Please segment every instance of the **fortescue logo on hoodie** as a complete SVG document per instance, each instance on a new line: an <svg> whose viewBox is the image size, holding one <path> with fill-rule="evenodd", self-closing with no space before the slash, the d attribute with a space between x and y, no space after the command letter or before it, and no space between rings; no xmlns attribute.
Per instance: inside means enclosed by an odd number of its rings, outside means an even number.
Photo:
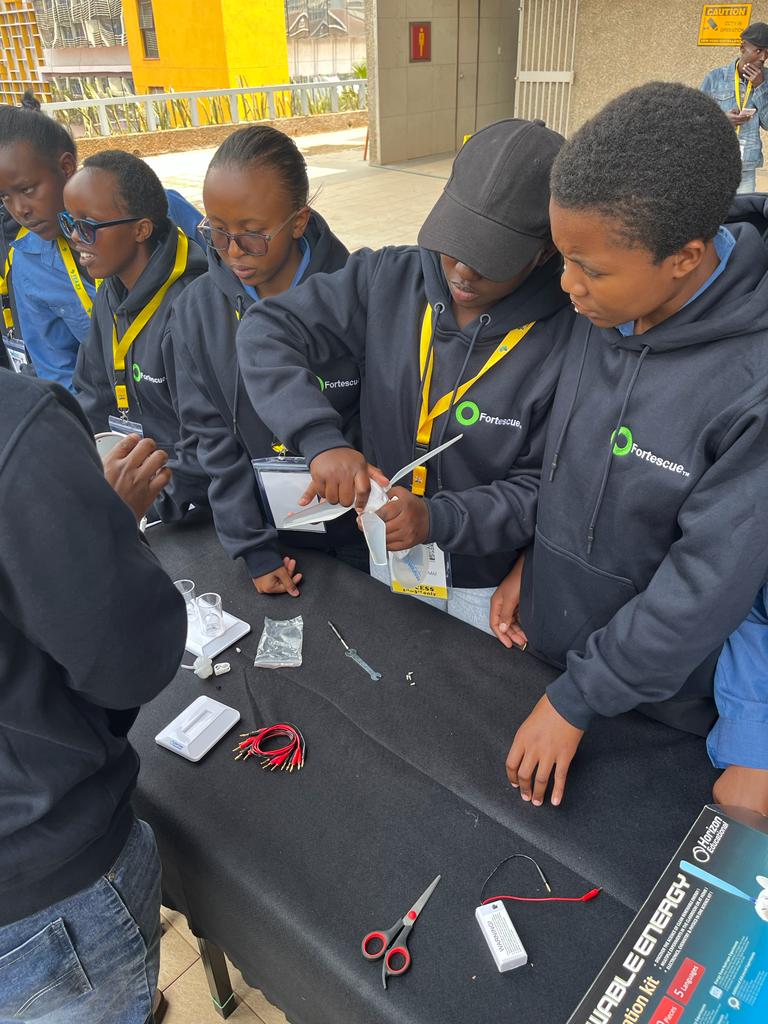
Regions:
<svg viewBox="0 0 768 1024"><path fill-rule="evenodd" d="M642 449L634 442L631 430L627 426L622 426L610 436L613 443L613 454L620 457L632 454L652 464L677 474L689 477L690 474L683 465L657 455L649 449Z"/></svg>
<svg viewBox="0 0 768 1024"><path fill-rule="evenodd" d="M166 383L166 377L162 377L160 378L149 375L143 372L137 363L133 363L132 368L133 379L138 383L139 382L144 381L155 384L162 384Z"/></svg>
<svg viewBox="0 0 768 1024"><path fill-rule="evenodd" d="M456 406L455 415L458 422L464 427L469 427L479 421L491 425L522 429L522 424L520 420L515 418L502 418L481 412L476 403L469 401L465 401Z"/></svg>
<svg viewBox="0 0 768 1024"><path fill-rule="evenodd" d="M358 386L360 382L360 378L345 380L326 381L318 376L316 378L319 382L321 391L343 388L349 388Z"/></svg>

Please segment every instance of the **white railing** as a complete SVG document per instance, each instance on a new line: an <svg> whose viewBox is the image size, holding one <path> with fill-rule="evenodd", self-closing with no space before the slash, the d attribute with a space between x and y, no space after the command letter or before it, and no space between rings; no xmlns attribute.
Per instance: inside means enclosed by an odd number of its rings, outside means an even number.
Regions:
<svg viewBox="0 0 768 1024"><path fill-rule="evenodd" d="M356 78L342 81L316 81L304 83L230 89L115 96L45 103L42 109L68 126L80 128L80 133L89 136L109 136L141 131L244 122L343 111L367 109L367 80Z"/></svg>

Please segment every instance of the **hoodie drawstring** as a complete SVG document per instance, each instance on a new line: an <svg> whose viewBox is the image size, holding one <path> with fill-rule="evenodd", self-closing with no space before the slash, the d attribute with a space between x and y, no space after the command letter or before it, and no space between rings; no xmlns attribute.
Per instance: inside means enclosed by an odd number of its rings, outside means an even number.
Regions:
<svg viewBox="0 0 768 1024"><path fill-rule="evenodd" d="M591 325L589 325L585 338L582 354L577 377L570 404L559 435L556 444L550 468L549 479L549 483L553 482L558 464L559 456L572 415L575 405L585 364L591 330Z"/></svg>
<svg viewBox="0 0 768 1024"><path fill-rule="evenodd" d="M415 423L412 440L412 450L415 456L417 449L418 434L421 411L424 386L435 344L439 319L446 307L442 302L437 302L432 309L435 315L432 322L432 331L423 370L420 377L415 418Z"/></svg>
<svg viewBox="0 0 768 1024"><path fill-rule="evenodd" d="M484 327L490 326L491 318L489 314L482 314L479 319L479 323L472 336L462 365L456 378L455 382L438 441L437 448L443 443L458 390L461 384L467 366L480 334ZM437 456L436 474L438 490L442 490L442 464L443 452Z"/></svg>
<svg viewBox="0 0 768 1024"><path fill-rule="evenodd" d="M233 403L233 432L237 437L238 431L239 386L241 375L240 370L239 359L236 355L236 364L235 387ZM244 300L242 295L238 295L235 300L235 315L239 326L242 320L244 304ZM248 450L244 443L244 439L240 438L246 451Z"/></svg>
<svg viewBox="0 0 768 1024"><path fill-rule="evenodd" d="M594 540L596 523L607 486L612 460L615 441L622 426L631 395L643 363L646 356L651 349L646 345L642 349L636 366L628 385L616 425L610 439L605 459L600 487L588 529L587 540L587 555L591 554Z"/></svg>

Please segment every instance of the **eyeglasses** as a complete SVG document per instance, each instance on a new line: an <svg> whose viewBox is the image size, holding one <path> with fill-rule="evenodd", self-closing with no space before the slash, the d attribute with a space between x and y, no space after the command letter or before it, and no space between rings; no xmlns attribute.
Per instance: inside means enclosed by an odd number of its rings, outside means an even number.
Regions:
<svg viewBox="0 0 768 1024"><path fill-rule="evenodd" d="M305 207L295 211L274 231L270 234L259 232L250 232L230 233L222 229L213 227L209 222L207 217L198 225L198 229L208 246L219 252L227 252L233 239L243 253L255 256L262 256L267 255L269 244Z"/></svg>
<svg viewBox="0 0 768 1024"><path fill-rule="evenodd" d="M127 223L135 222L143 218L137 217L130 217L113 220L98 222L88 219L74 219L68 212L64 211L58 214L58 222L62 232L67 239L71 239L74 232L76 232L80 240L87 245L93 245L96 240L96 232L101 228Z"/></svg>

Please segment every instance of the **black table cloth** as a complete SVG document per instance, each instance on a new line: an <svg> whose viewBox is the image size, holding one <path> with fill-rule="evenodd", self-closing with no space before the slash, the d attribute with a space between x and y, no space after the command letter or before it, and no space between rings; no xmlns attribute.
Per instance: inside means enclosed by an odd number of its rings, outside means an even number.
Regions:
<svg viewBox="0 0 768 1024"><path fill-rule="evenodd" d="M251 984L284 1010L292 1024L452 1024L497 1020L549 1024L566 1021L710 794L714 776L701 741L634 714L597 722L581 743L561 808L525 804L505 779L504 760L515 731L554 674L552 669L417 601L391 594L383 585L323 554L303 553L301 599L258 596L243 569L225 557L209 524L153 529L150 542L172 577L195 579L198 592L221 592L225 609L251 623L253 632L237 644L250 658L231 649L218 658L232 663L231 673L205 683L186 670L140 714L131 737L143 761L135 807L155 828L163 860L165 901L185 913L194 932L221 946ZM529 964L508 974L498 974L474 917L483 881L497 863L512 853L528 853L539 862L556 895L578 896L598 885L604 892L590 903L506 904L529 955ZM153 743L159 730L203 692L240 710L242 722L199 764L190 763ZM414 966L382 990L380 964L363 960L359 943L368 930L392 926L439 872L443 877L409 939ZM279 721L297 724L307 738L307 765L301 773L264 772L256 762L234 762L232 751L239 733ZM304 616L303 664L299 669L255 670L252 663L265 614L277 619ZM486 894L546 895L532 864L517 859L503 868ZM383 678L375 683L348 657L327 624L328 618Z"/></svg>

